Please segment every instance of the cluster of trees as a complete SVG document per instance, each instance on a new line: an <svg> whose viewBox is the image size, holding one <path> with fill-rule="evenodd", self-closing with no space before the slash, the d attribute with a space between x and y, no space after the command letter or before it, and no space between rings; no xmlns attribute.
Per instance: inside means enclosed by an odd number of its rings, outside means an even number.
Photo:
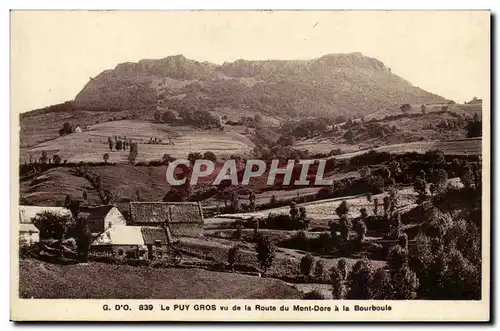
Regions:
<svg viewBox="0 0 500 331"><path fill-rule="evenodd" d="M98 193L100 199L102 203L106 205L112 203L114 199L114 196L111 190L103 187L101 177L98 173L94 173L87 165L81 164L77 167L77 174L85 178ZM85 195L86 198L86 192Z"/></svg>
<svg viewBox="0 0 500 331"><path fill-rule="evenodd" d="M476 113L471 120L468 120L466 125L467 137L470 138L477 137L481 137L482 135L482 121L479 117L477 113Z"/></svg>
<svg viewBox="0 0 500 331"><path fill-rule="evenodd" d="M155 121L161 121L165 123L170 123L168 124L174 123L177 119L177 118L174 112L170 110L167 110L162 112L158 110L153 113Z"/></svg>
<svg viewBox="0 0 500 331"><path fill-rule="evenodd" d="M62 136L70 134L74 131L73 130L72 126L69 122L65 122L63 125L63 126L59 131L60 136Z"/></svg>
<svg viewBox="0 0 500 331"><path fill-rule="evenodd" d="M266 219L264 219L260 227L270 229L293 230L304 230L308 228L310 221L307 216L307 212L304 206L297 207L296 202L292 201L290 204L289 214L274 214L270 213Z"/></svg>
<svg viewBox="0 0 500 331"><path fill-rule="evenodd" d="M44 211L36 215L33 219L33 223L40 231L40 239L46 242L50 242L52 247L58 249L60 258L64 257L64 248L69 247L71 251L72 246L76 249L75 256L78 261L87 262L90 250L90 246L92 242L92 236L87 227L84 219L78 218L79 206L79 201L72 200L71 197L67 196L64 203L66 208L71 211L71 215L64 215L49 211Z"/></svg>

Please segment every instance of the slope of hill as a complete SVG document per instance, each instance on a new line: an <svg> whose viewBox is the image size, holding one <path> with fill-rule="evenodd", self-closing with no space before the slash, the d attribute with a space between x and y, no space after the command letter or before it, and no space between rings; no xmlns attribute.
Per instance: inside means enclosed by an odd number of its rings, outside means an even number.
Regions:
<svg viewBox="0 0 500 331"><path fill-rule="evenodd" d="M214 272L198 269L155 269L97 263L93 263L74 265L56 265L33 260L24 260L20 262L19 291L21 298L39 298L120 299L298 299L302 298L302 293L283 282L275 279L263 278L230 273Z"/></svg>
<svg viewBox="0 0 500 331"><path fill-rule="evenodd" d="M398 105L404 103L432 103L447 102L444 98L413 86L402 78L391 73L391 70L378 60L365 56L360 53L330 54L314 60L300 61L273 60L267 61L251 61L239 60L221 65L190 60L181 55L173 56L158 60L142 60L137 63L123 63L92 78L75 98L76 108L96 110L155 110L157 105L161 104L178 111L191 108L214 109L229 107L235 110L253 109L270 114L356 114L363 115L391 105Z"/></svg>
<svg viewBox="0 0 500 331"><path fill-rule="evenodd" d="M138 150L137 161L148 161L161 159L164 154L169 154L177 158L186 157L189 152L196 152L212 151L221 156L249 152L255 145L244 135L233 132L221 132L217 130L198 130L190 127L178 126L169 126L165 124L128 120L122 120L96 124L88 127L87 131L71 134L46 141L29 148L24 148L21 152L21 161L27 161L30 156L34 159L40 158L42 151L46 151L50 158L53 154L57 154L64 160L65 158L69 162L101 162L105 153L110 154L109 162L118 163L126 163L129 154L128 150L119 152L114 149L110 151L108 145L108 137L125 136L138 144ZM162 140L163 144L150 144L149 140L154 137ZM173 145L168 144L168 139L172 139Z"/></svg>

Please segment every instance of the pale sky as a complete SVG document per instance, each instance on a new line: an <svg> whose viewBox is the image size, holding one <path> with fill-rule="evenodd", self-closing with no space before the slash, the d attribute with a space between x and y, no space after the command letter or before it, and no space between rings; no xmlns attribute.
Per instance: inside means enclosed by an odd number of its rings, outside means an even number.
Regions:
<svg viewBox="0 0 500 331"><path fill-rule="evenodd" d="M365 55L379 59L395 73L417 86L458 102L463 102L475 96L485 98L489 92L489 69L490 12L444 12L390 12L386 11L372 12L306 12L172 12L61 12L12 12L11 17L11 81L13 111L26 111L73 99L89 80L104 70L114 68L118 63L130 61L135 62L145 58L154 59L180 54L197 61L207 61L220 64L242 58L249 60L282 59L314 59L330 53L361 52Z"/></svg>

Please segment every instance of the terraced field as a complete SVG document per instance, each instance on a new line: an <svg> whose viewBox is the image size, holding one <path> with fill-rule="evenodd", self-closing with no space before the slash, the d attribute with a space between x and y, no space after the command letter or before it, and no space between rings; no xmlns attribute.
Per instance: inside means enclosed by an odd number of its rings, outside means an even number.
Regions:
<svg viewBox="0 0 500 331"><path fill-rule="evenodd" d="M47 141L21 151L21 161L29 159L29 154L34 159L39 157L44 150L50 155L58 154L69 162L101 162L105 153L110 155L109 162L118 163L126 163L129 151L110 151L107 143L108 137L119 136L125 136L138 144L138 152L137 161L144 161L157 160L167 153L175 157L186 157L189 152L199 152L212 151L218 155L227 156L237 153L246 153L254 147L253 143L243 135L233 132L221 132L217 130L198 130L190 127L174 126L148 122L124 120L97 124L89 127L87 131L72 134ZM149 140L154 137L162 140L165 144L148 144ZM175 145L167 145L170 137Z"/></svg>

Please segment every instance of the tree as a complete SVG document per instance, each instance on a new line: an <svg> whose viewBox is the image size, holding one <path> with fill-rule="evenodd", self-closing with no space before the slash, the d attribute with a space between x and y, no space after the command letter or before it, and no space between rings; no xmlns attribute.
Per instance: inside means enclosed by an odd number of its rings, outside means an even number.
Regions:
<svg viewBox="0 0 500 331"><path fill-rule="evenodd" d="M352 144L354 139L354 132L350 129L348 130L347 130L343 137L346 141L347 143Z"/></svg>
<svg viewBox="0 0 500 331"><path fill-rule="evenodd" d="M332 288L332 295L333 299L343 299L345 295L344 279L342 275L342 273L337 266L333 266L329 271Z"/></svg>
<svg viewBox="0 0 500 331"><path fill-rule="evenodd" d="M188 155L188 159L192 165L194 164L196 160L204 158L203 157L203 155L199 152L190 152Z"/></svg>
<svg viewBox="0 0 500 331"><path fill-rule="evenodd" d="M277 205L278 203L276 196L273 194L270 199L269 204L272 207Z"/></svg>
<svg viewBox="0 0 500 331"><path fill-rule="evenodd" d="M123 146L123 142L121 140L117 140L119 141L116 141L115 148L117 151L121 151L123 148L124 150Z"/></svg>
<svg viewBox="0 0 500 331"><path fill-rule="evenodd" d="M348 241L349 237L350 223L346 215L342 215L339 219L339 228L341 236L344 241Z"/></svg>
<svg viewBox="0 0 500 331"><path fill-rule="evenodd" d="M171 111L167 110L168 111L163 112L162 116L162 120L167 123L172 123L174 122L176 118L175 114Z"/></svg>
<svg viewBox="0 0 500 331"><path fill-rule="evenodd" d="M418 194L417 199L417 203L421 206L423 202L427 200L427 186L426 182L424 178L419 176L420 177L417 177L414 183L414 191Z"/></svg>
<svg viewBox="0 0 500 331"><path fill-rule="evenodd" d="M187 191L184 188L180 187L172 187L164 196L162 200L162 201L167 202L183 202L187 200L189 195Z"/></svg>
<svg viewBox="0 0 500 331"><path fill-rule="evenodd" d="M231 268L233 273L235 272L234 267L235 265L239 260L241 256L240 249L239 245L233 245L228 251L228 264L229 264Z"/></svg>
<svg viewBox="0 0 500 331"><path fill-rule="evenodd" d="M90 247L92 242L92 236L86 225L86 220L81 219L77 219L75 235L75 239L76 243L78 260L82 262L86 262L88 260L88 256L90 251Z"/></svg>
<svg viewBox="0 0 500 331"><path fill-rule="evenodd" d="M265 274L270 266L271 267L273 261L275 256L275 248L271 241L266 237L262 236L258 241L256 247L257 257L260 264L263 270Z"/></svg>
<svg viewBox="0 0 500 331"><path fill-rule="evenodd" d="M63 125L62 129L59 130L59 133L61 136L71 134L73 132L72 125L70 123L66 122Z"/></svg>
<svg viewBox="0 0 500 331"><path fill-rule="evenodd" d="M376 300L385 300L390 299L392 290L391 285L391 279L388 271L382 268L378 268L373 275L372 280L369 286L370 288L370 295L371 299Z"/></svg>
<svg viewBox="0 0 500 331"><path fill-rule="evenodd" d="M65 196L65 199L63 205L65 208L69 209L71 205L72 201L72 198L69 194Z"/></svg>
<svg viewBox="0 0 500 331"><path fill-rule="evenodd" d="M424 113L424 116L427 112L426 107L423 103L421 106L421 111L423 115Z"/></svg>
<svg viewBox="0 0 500 331"><path fill-rule="evenodd" d="M135 195L136 202L137 201L142 201L141 193L140 190L136 190Z"/></svg>
<svg viewBox="0 0 500 331"><path fill-rule="evenodd" d="M442 169L438 169L434 171L432 183L430 188L431 192L432 193L438 195L444 193L446 186L448 178L448 175L446 170Z"/></svg>
<svg viewBox="0 0 500 331"><path fill-rule="evenodd" d="M340 217L347 214L349 210L348 206L346 201L344 200L335 210L336 214Z"/></svg>
<svg viewBox="0 0 500 331"><path fill-rule="evenodd" d="M372 267L368 259L364 259L356 262L352 270L349 274L347 281L349 285L349 290L347 293L347 299L359 299L363 300L370 299L370 285L372 281L373 275Z"/></svg>
<svg viewBox="0 0 500 331"><path fill-rule="evenodd" d="M46 151L42 151L41 155L40 162L43 164L47 163L48 158L47 153Z"/></svg>
<svg viewBox="0 0 500 331"><path fill-rule="evenodd" d="M391 248L389 252L388 259L389 275L390 273L392 292L389 298L398 300L407 299L412 299L416 298L419 285L419 281L416 275L409 267L409 262L408 250L398 245Z"/></svg>
<svg viewBox="0 0 500 331"><path fill-rule="evenodd" d="M375 198L373 202L374 202L374 207L373 211L375 216L379 215L378 214L378 204L379 206L378 200L379 202L378 198Z"/></svg>
<svg viewBox="0 0 500 331"><path fill-rule="evenodd" d="M412 108L413 107L409 104L403 104L400 108L400 110L404 113L405 113L409 112Z"/></svg>
<svg viewBox="0 0 500 331"><path fill-rule="evenodd" d="M321 281L323 279L324 269L324 262L320 259L321 260L317 260L314 270L314 276L317 281Z"/></svg>
<svg viewBox="0 0 500 331"><path fill-rule="evenodd" d="M175 157L174 159L170 154L164 154L162 158L162 163L166 165L170 164L171 162L175 161Z"/></svg>
<svg viewBox="0 0 500 331"><path fill-rule="evenodd" d="M298 228L303 229L307 229L309 225L309 220L307 217L307 211L305 207L304 206L300 206L302 207L299 207L299 215L298 219L299 221Z"/></svg>
<svg viewBox="0 0 500 331"><path fill-rule="evenodd" d="M60 164L62 160L60 156L57 154L56 153L53 157L53 163L56 164Z"/></svg>
<svg viewBox="0 0 500 331"><path fill-rule="evenodd" d="M204 153L202 158L206 160L211 160L209 161L215 162L217 161L217 157L214 152L209 151L207 151Z"/></svg>
<svg viewBox="0 0 500 331"><path fill-rule="evenodd" d="M88 194L86 190L85 189L82 193L82 197L84 201L85 200L86 201L88 197Z"/></svg>
<svg viewBox="0 0 500 331"><path fill-rule="evenodd" d="M308 253L302 257L300 264L300 272L308 279L311 272L312 268L314 264L314 260L313 256L309 253Z"/></svg>
<svg viewBox="0 0 500 331"><path fill-rule="evenodd" d="M107 205L112 203L114 198L113 193L109 190L105 189L102 194L101 197L101 201L102 199L103 204Z"/></svg>
<svg viewBox="0 0 500 331"><path fill-rule="evenodd" d="M103 159L105 163L108 163L109 157L110 157L108 153L106 153L103 155Z"/></svg>
<svg viewBox="0 0 500 331"><path fill-rule="evenodd" d="M129 154L128 159L131 164L134 164L138 154L138 144L136 143L131 143L130 146Z"/></svg>
<svg viewBox="0 0 500 331"><path fill-rule="evenodd" d="M473 119L468 121L466 125L467 137L470 138L477 137L481 137L482 135L482 122L479 118L478 114L476 113L475 112Z"/></svg>
<svg viewBox="0 0 500 331"><path fill-rule="evenodd" d="M357 242L360 244L363 242L367 232L367 227L365 221L362 219L358 219L354 224L354 231L355 231L357 236L356 237Z"/></svg>
<svg viewBox="0 0 500 331"><path fill-rule="evenodd" d="M161 112L158 110L157 109L154 113L154 120L156 121L160 121L160 120L162 116Z"/></svg>
<svg viewBox="0 0 500 331"><path fill-rule="evenodd" d="M341 274L342 278L342 280L346 280L347 278L347 263L345 259L343 258L342 258L338 260L337 265L338 268Z"/></svg>
<svg viewBox="0 0 500 331"><path fill-rule="evenodd" d="M371 171L369 167L365 166L363 167L359 170L360 177L362 178L366 178L370 176L371 175Z"/></svg>
<svg viewBox="0 0 500 331"><path fill-rule="evenodd" d="M33 224L40 230L40 239L55 239L61 241L63 238L67 226L71 221L70 215L64 215L56 213L49 211L44 211L37 214L32 220Z"/></svg>

